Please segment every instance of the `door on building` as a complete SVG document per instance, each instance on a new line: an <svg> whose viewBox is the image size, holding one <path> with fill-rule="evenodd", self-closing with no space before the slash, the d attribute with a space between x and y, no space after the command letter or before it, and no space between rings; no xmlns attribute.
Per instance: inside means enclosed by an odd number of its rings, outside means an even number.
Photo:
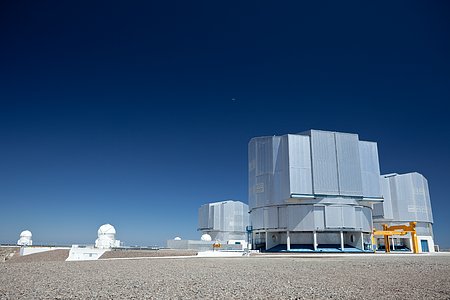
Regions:
<svg viewBox="0 0 450 300"><path fill-rule="evenodd" d="M421 240L421 244L422 252L429 252L428 241L426 240Z"/></svg>

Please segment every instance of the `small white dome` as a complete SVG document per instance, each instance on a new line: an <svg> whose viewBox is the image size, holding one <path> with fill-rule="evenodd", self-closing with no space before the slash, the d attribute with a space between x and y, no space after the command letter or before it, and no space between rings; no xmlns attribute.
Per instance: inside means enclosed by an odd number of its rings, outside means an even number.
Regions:
<svg viewBox="0 0 450 300"><path fill-rule="evenodd" d="M25 230L20 233L20 237L17 243L17 245L24 246L31 246L32 244L32 234L29 230Z"/></svg>
<svg viewBox="0 0 450 300"><path fill-rule="evenodd" d="M204 241L211 241L212 239L210 235L208 234L204 234L201 236L201 240Z"/></svg>
<svg viewBox="0 0 450 300"><path fill-rule="evenodd" d="M110 224L104 224L103 226L102 224L98 230L98 236L103 235L115 235L116 233L116 231L114 227Z"/></svg>
<svg viewBox="0 0 450 300"><path fill-rule="evenodd" d="M181 237L175 237L174 240L181 240Z"/></svg>
<svg viewBox="0 0 450 300"><path fill-rule="evenodd" d="M98 230L98 237L95 242L95 246L96 248L107 249L120 246L120 241L116 240L115 237L116 231L114 227L110 224L103 224Z"/></svg>
<svg viewBox="0 0 450 300"><path fill-rule="evenodd" d="M32 233L28 230L24 230L26 231L22 231L20 234L20 237L25 237L30 238L32 237Z"/></svg>

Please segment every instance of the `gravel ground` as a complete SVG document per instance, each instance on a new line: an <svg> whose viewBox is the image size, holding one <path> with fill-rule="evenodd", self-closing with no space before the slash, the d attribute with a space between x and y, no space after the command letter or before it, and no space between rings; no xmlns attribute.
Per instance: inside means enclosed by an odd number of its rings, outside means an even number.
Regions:
<svg viewBox="0 0 450 300"><path fill-rule="evenodd" d="M177 259L171 258L153 259L71 262L52 262L6 263L0 264L0 299L133 299L205 299L209 298L232 299L372 299L450 299L450 255L416 255L406 256L380 255L361 257L283 257L201 258L187 258Z"/></svg>
<svg viewBox="0 0 450 300"><path fill-rule="evenodd" d="M24 256L20 256L18 252L20 248L6 248L0 247L0 262L4 262L7 257L6 263L34 262L55 261L65 261L69 254L69 250L58 249ZM197 251L183 250L169 250L164 249L160 250L115 250L106 252L98 259L119 258L126 258L149 257L159 257L182 256L193 256L197 255ZM9 254L15 252L14 256L10 257Z"/></svg>
<svg viewBox="0 0 450 300"><path fill-rule="evenodd" d="M19 252L20 248L18 247L0 247L0 263L3 262L4 262L10 259Z"/></svg>
<svg viewBox="0 0 450 300"><path fill-rule="evenodd" d="M108 251L103 254L99 259L117 258L125 258L146 257L150 257L183 256L193 256L197 255L197 251L183 250L169 250L163 249L161 250L118 250Z"/></svg>

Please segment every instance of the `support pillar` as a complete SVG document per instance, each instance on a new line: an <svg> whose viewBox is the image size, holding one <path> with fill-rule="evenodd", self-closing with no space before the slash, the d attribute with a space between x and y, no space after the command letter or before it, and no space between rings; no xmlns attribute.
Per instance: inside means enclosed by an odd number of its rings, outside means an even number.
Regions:
<svg viewBox="0 0 450 300"><path fill-rule="evenodd" d="M290 251L291 249L290 237L290 233L291 232L287 231L287 238L286 242L287 246L287 251Z"/></svg>
<svg viewBox="0 0 450 300"><path fill-rule="evenodd" d="M267 252L268 248L268 233L269 232L265 231L265 249Z"/></svg>
<svg viewBox="0 0 450 300"><path fill-rule="evenodd" d="M378 248L378 241L373 234L372 232L371 236L372 248L371 250L375 253Z"/></svg>
<svg viewBox="0 0 450 300"><path fill-rule="evenodd" d="M344 251L344 234L342 230L340 233L341 248L341 251Z"/></svg>
<svg viewBox="0 0 450 300"><path fill-rule="evenodd" d="M361 250L365 251L363 250L365 250L364 247L364 235L362 231L361 233Z"/></svg>
<svg viewBox="0 0 450 300"><path fill-rule="evenodd" d="M313 233L313 240L314 246L313 244L314 251L317 251L317 245L318 247L317 238L317 234L315 230Z"/></svg>
<svg viewBox="0 0 450 300"><path fill-rule="evenodd" d="M390 253L390 245L389 236L385 235L384 237L385 247L385 253Z"/></svg>
<svg viewBox="0 0 450 300"><path fill-rule="evenodd" d="M418 242L417 235L415 231L413 232L411 232L413 248L413 253L419 253Z"/></svg>

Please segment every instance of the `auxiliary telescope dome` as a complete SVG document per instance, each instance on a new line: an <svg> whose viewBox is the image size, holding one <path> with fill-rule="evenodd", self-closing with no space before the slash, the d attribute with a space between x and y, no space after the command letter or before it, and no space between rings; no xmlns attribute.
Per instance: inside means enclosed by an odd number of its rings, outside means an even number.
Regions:
<svg viewBox="0 0 450 300"><path fill-rule="evenodd" d="M98 230L98 236L104 235L115 238L116 231L114 227L110 224L104 224L103 226L102 224Z"/></svg>
<svg viewBox="0 0 450 300"><path fill-rule="evenodd" d="M204 234L201 236L201 240L204 241L208 241L208 242L212 240L212 237L208 234Z"/></svg>
<svg viewBox="0 0 450 300"><path fill-rule="evenodd" d="M32 245L32 235L31 231L27 230L20 232L20 237L17 243L17 245L24 246L28 246Z"/></svg>
<svg viewBox="0 0 450 300"><path fill-rule="evenodd" d="M120 245L120 241L115 239L116 230L115 229L111 224L105 224L100 226L98 230L98 237L96 241L95 242L95 247L98 248L106 249L114 247L119 247Z"/></svg>

